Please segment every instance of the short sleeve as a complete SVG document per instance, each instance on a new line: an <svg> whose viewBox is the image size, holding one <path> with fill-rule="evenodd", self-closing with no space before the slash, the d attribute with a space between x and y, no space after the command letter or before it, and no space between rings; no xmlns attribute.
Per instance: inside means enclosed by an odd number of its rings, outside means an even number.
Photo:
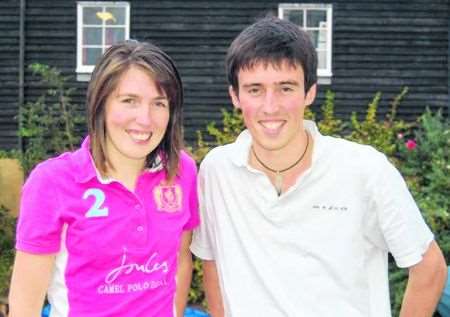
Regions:
<svg viewBox="0 0 450 317"><path fill-rule="evenodd" d="M199 216L198 206L197 185L197 169L195 163L193 159L189 158L189 164L186 164L186 168L190 169L188 174L190 178L189 195L188 200L190 216L183 228L184 231L192 230L198 226L200 221Z"/></svg>
<svg viewBox="0 0 450 317"><path fill-rule="evenodd" d="M429 228L426 224L403 178L397 169L385 158L379 172L374 174L375 181L370 184L370 191L372 194L369 211L373 216L373 221L369 221L366 225L368 229L367 234L372 241L378 241L378 245L387 249L393 256L396 262L399 267L409 267L416 264L422 260L423 255L427 250L431 241L433 241L433 235Z"/></svg>
<svg viewBox="0 0 450 317"><path fill-rule="evenodd" d="M207 207L205 193L205 183L202 168L201 168L199 173L198 180L198 193L200 216L200 224L198 228L194 230L193 235L192 242L190 248L192 253L198 257L204 260L214 260L214 255L211 241L211 237L213 229L212 223L210 223L209 218L207 214Z"/></svg>
<svg viewBox="0 0 450 317"><path fill-rule="evenodd" d="M61 234L63 224L60 218L60 209L59 198L50 172L47 172L47 167L42 164L36 167L29 176L22 189L19 218L18 219L16 235L16 249L22 251L37 254L48 254L58 252L60 248Z"/></svg>

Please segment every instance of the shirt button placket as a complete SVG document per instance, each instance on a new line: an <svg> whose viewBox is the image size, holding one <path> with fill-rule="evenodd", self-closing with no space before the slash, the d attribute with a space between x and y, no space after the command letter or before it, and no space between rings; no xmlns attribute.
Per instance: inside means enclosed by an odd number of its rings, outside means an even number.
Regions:
<svg viewBox="0 0 450 317"><path fill-rule="evenodd" d="M143 233L144 231L144 227L142 225L138 225L136 228L136 231L140 233ZM142 211L142 207L139 203L135 205L134 208L137 212L141 212Z"/></svg>

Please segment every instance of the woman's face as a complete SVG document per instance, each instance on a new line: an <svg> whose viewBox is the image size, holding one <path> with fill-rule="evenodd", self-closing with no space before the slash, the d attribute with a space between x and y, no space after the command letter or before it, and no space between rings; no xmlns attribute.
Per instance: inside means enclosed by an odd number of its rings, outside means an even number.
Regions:
<svg viewBox="0 0 450 317"><path fill-rule="evenodd" d="M160 143L166 131L170 116L169 107L169 100L163 91L159 91L153 79L149 76L147 72L136 66L132 66L121 76L116 88L107 98L105 108L106 140L106 151L109 159L116 168L124 164L141 164L144 166L147 155L153 151Z"/></svg>

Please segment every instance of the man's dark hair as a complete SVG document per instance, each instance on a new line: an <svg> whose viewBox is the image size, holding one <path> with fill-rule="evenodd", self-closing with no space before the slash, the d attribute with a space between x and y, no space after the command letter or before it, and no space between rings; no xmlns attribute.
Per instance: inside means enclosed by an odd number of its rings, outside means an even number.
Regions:
<svg viewBox="0 0 450 317"><path fill-rule="evenodd" d="M256 63L270 64L279 66L286 61L293 66L301 66L304 73L305 93L317 82L317 53L307 33L291 22L274 17L268 17L257 21L243 30L233 41L228 50L225 63L228 82L233 87L234 91L238 92L238 74L241 69L245 69L252 68Z"/></svg>

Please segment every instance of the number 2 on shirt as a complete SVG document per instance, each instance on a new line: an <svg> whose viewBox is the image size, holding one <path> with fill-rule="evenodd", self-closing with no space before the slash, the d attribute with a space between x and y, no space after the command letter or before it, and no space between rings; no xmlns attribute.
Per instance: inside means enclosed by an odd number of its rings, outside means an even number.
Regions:
<svg viewBox="0 0 450 317"><path fill-rule="evenodd" d="M101 208L105 200L105 196L104 192L99 189L95 188L91 188L87 190L86 190L83 195L83 199L87 199L90 195L95 197L95 201L94 203L85 215L87 218L90 217L104 217L108 216L109 211L107 207L105 207Z"/></svg>

